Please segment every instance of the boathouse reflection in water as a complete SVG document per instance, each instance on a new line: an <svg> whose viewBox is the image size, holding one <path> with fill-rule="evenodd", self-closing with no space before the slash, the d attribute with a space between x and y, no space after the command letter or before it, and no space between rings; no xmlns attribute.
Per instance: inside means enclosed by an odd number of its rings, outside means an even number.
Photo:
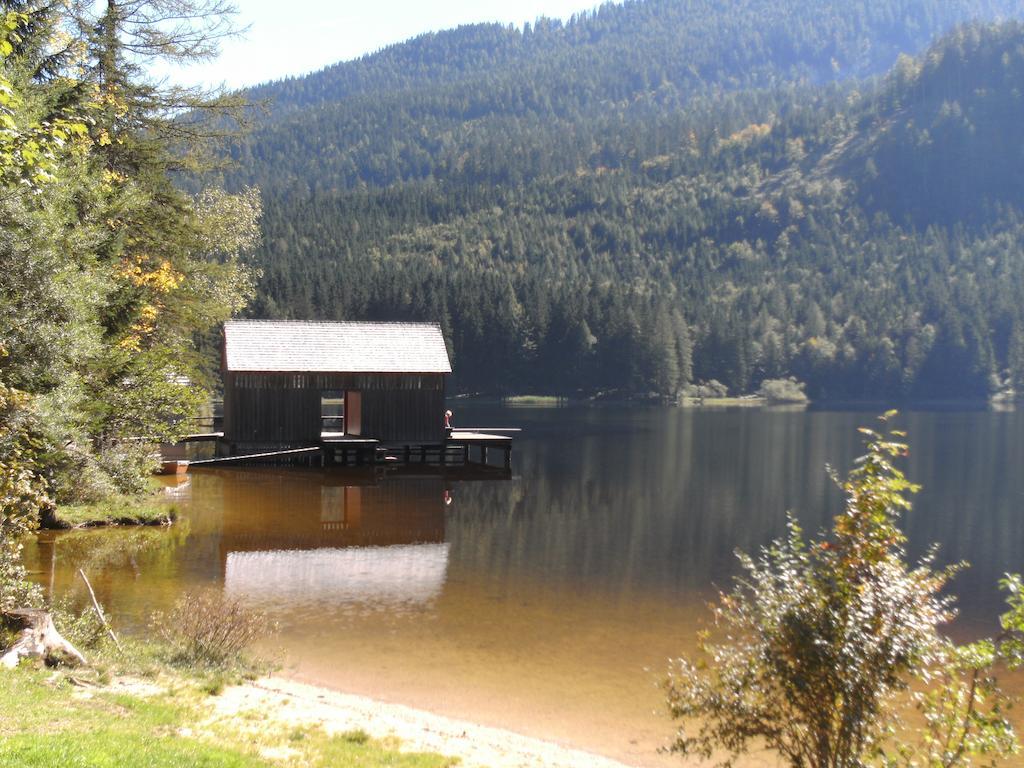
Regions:
<svg viewBox="0 0 1024 768"><path fill-rule="evenodd" d="M230 472L230 480L222 485L224 511L219 541L221 567L226 593L268 607L321 605L326 608L358 602L362 607L385 609L423 604L440 596L448 566L449 547L445 534L445 511L452 498L452 480L462 479L456 468L443 474L389 473L385 477L371 468L334 470L318 473L314 483L308 472L291 469Z"/></svg>
<svg viewBox="0 0 1024 768"><path fill-rule="evenodd" d="M264 552L233 552L228 554L225 569L225 591L229 596L253 600L266 607L284 604L292 606L313 603L329 606L358 603L384 610L426 603L440 596L447 569L449 548L446 543L340 549L284 550Z"/></svg>

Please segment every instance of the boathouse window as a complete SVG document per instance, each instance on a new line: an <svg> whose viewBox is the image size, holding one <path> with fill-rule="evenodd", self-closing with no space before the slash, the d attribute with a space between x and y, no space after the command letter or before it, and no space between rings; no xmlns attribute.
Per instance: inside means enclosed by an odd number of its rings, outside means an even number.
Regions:
<svg viewBox="0 0 1024 768"><path fill-rule="evenodd" d="M326 390L321 393L321 431L341 433L345 432L345 392L337 390Z"/></svg>

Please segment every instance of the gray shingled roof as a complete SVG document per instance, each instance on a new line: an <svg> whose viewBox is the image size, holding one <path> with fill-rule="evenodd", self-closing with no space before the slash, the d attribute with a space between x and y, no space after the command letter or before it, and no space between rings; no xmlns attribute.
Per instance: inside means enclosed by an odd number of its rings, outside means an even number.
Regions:
<svg viewBox="0 0 1024 768"><path fill-rule="evenodd" d="M233 320L225 323L225 364L228 371L376 373L451 373L451 367L442 333L437 323L328 322Z"/></svg>

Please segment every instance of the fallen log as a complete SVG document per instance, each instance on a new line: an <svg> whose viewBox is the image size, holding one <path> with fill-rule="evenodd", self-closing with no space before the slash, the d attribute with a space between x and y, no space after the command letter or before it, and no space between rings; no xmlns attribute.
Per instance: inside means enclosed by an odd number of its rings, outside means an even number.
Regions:
<svg viewBox="0 0 1024 768"><path fill-rule="evenodd" d="M7 627L19 633L15 641L0 658L0 667L15 668L23 659L40 658L49 666L61 664L72 666L86 663L85 657L58 632L48 611L37 609L14 609L1 612L0 618Z"/></svg>

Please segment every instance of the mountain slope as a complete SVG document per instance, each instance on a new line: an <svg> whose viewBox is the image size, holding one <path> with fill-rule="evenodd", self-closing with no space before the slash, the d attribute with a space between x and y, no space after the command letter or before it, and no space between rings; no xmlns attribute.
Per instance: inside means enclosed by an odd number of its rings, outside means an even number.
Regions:
<svg viewBox="0 0 1024 768"><path fill-rule="evenodd" d="M651 124L644 149L656 155L670 147L680 125L679 113L697 98L717 100L722 93L776 88L788 84L821 84L880 74L892 66L900 52L916 53L961 20L996 18L1021 11L1014 0L650 0L607 5L566 23L542 20L521 30L499 25L475 25L423 36L315 74L255 88L250 95L271 105L253 136L234 149L238 165L228 184L256 183L264 189L329 190L434 178L456 178L471 183L517 183L540 175L617 162L615 136L623 124Z"/></svg>
<svg viewBox="0 0 1024 768"><path fill-rule="evenodd" d="M282 175L266 189L261 294L253 314L289 317L432 319L442 321L454 352L457 388L463 391L541 391L671 396L688 381L718 379L735 391L749 391L765 379L796 374L817 397L983 397L1000 387L1024 384L1024 231L1019 92L1024 31L1019 23L959 27L917 59L901 59L885 79L842 85L786 84L754 91L714 89L669 107L650 97L557 118L489 115L461 123L417 172L413 147L434 141L430 119L396 127L392 139L406 146L374 181L359 164L372 140L310 155L315 181L295 183L306 167L281 165L272 151L260 160ZM268 129L307 143L321 140L319 110L297 103L268 122ZM421 105L430 106L438 91L423 89ZM351 179L337 176L338 163L349 163ZM285 133L290 120L310 134ZM638 3L621 11L661 7Z"/></svg>
<svg viewBox="0 0 1024 768"><path fill-rule="evenodd" d="M918 227L953 221L977 223L992 219L1000 207L1020 205L1024 172L1024 155L1018 133L1010 127L1024 124L1024 51L1020 46L1020 27L1010 24L994 29L966 27L945 38L921 62L901 61L881 98L887 113L876 118L869 111L865 118L865 141L845 158L846 172L857 181L866 205L873 211L884 211L897 220L908 220Z"/></svg>

